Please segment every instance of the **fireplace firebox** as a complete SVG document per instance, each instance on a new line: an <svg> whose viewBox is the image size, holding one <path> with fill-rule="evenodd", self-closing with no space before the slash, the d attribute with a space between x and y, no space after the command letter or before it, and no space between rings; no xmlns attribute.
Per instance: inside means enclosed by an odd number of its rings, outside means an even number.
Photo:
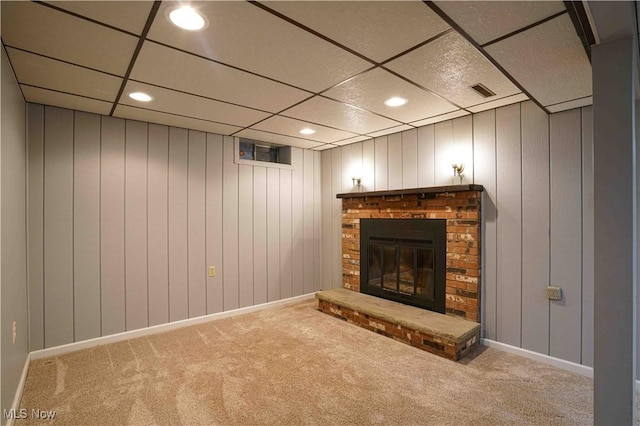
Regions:
<svg viewBox="0 0 640 426"><path fill-rule="evenodd" d="M360 222L360 260L361 269L360 276L360 292L445 314L446 262L446 219L368 219L362 218Z"/></svg>

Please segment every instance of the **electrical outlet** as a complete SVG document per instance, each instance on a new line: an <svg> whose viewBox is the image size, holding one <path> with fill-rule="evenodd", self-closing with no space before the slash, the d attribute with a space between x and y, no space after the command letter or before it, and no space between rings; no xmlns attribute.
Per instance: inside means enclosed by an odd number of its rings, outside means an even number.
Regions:
<svg viewBox="0 0 640 426"><path fill-rule="evenodd" d="M216 273L216 267L214 266L209 266L209 277L215 277Z"/></svg>
<svg viewBox="0 0 640 426"><path fill-rule="evenodd" d="M547 295L549 300L561 300L562 298L562 292L561 287L555 286L548 286L547 289Z"/></svg>
<svg viewBox="0 0 640 426"><path fill-rule="evenodd" d="M17 331L16 321L13 321L12 328L12 339L14 345L16 343Z"/></svg>

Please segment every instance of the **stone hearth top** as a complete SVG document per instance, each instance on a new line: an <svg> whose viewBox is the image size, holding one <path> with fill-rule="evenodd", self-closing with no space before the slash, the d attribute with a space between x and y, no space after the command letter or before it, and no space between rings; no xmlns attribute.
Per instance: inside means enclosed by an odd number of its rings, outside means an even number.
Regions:
<svg viewBox="0 0 640 426"><path fill-rule="evenodd" d="M423 333L459 342L473 336L480 329L480 324L459 318L426 310L342 288L323 291L316 293L316 298L375 317L419 331Z"/></svg>
<svg viewBox="0 0 640 426"><path fill-rule="evenodd" d="M482 185L472 184L468 184L464 185L455 185L447 186L429 187L394 190L361 192L341 193L336 195L337 198L355 198L364 197L387 196L412 195L419 194L417 195L423 194L426 198L426 194L431 194L451 192L474 191L483 191L484 189Z"/></svg>

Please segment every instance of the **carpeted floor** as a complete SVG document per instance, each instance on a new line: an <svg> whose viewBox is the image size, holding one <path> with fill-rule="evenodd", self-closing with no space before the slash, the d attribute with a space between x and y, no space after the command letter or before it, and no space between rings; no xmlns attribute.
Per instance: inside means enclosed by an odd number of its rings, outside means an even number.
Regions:
<svg viewBox="0 0 640 426"><path fill-rule="evenodd" d="M72 353L31 363L21 404L29 413L27 419L16 421L17 426L42 422L31 417L31 409L52 410L56 412L55 424L180 425L212 424L231 425L285 424L354 425L376 424L415 425L588 424L592 423L592 381L584 377L489 348L481 348L461 362L455 363L357 327L316 311L315 300L292 306L272 309Z"/></svg>

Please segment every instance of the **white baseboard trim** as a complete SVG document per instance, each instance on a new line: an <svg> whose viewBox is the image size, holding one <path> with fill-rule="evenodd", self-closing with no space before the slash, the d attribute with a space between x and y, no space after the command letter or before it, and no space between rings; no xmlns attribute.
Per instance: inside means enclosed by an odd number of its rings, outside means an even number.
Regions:
<svg viewBox="0 0 640 426"><path fill-rule="evenodd" d="M503 343L484 338L482 338L480 343L486 346L517 355L571 372L593 379L593 367L583 365L542 354ZM636 379L635 382L635 388L636 392L640 392L640 380Z"/></svg>
<svg viewBox="0 0 640 426"><path fill-rule="evenodd" d="M315 293L310 293L285 299L247 307L173 322L115 334L72 343L45 349L34 351L30 353L31 360L40 359L64 354L80 350L139 337L151 335L215 320L237 316L272 308L298 303L315 297Z"/></svg>
<svg viewBox="0 0 640 426"><path fill-rule="evenodd" d="M593 378L593 368L572 362L553 357L503 343L484 338L482 338L481 343L486 346L517 355L571 372L587 377Z"/></svg>
<svg viewBox="0 0 640 426"><path fill-rule="evenodd" d="M14 413L18 413L20 403L23 393L27 375L30 362L30 355L31 354L27 353L23 369L16 391L13 402L11 408ZM13 426L15 422L15 419L11 418L7 419L6 426Z"/></svg>

